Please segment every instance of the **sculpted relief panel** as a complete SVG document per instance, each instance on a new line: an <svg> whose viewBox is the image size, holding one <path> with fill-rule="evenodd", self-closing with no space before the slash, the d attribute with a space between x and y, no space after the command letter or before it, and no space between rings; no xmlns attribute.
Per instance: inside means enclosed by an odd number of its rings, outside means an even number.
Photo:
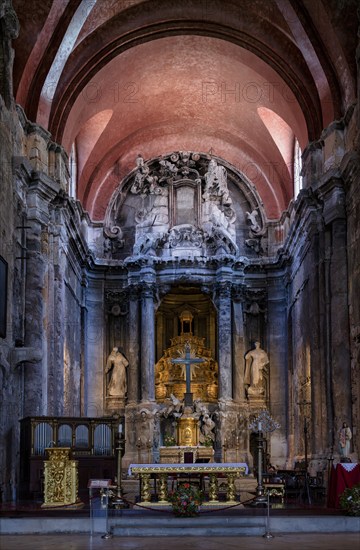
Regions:
<svg viewBox="0 0 360 550"><path fill-rule="evenodd" d="M123 259L128 257L153 256L164 259L200 256L217 256L230 255L235 257L244 254L245 248L247 256L253 253L249 247L249 239L255 243L253 247L259 251L260 245L257 241L266 233L264 213L255 191L251 185L231 168L227 168L217 159L196 153L180 151L147 162L139 155L136 160L136 168L121 184L113 196L108 208L104 228L104 257Z"/></svg>

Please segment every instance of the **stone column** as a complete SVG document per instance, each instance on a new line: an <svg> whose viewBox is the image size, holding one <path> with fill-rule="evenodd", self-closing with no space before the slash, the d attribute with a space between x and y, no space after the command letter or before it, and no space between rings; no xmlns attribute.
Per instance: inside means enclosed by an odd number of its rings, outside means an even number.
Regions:
<svg viewBox="0 0 360 550"><path fill-rule="evenodd" d="M128 379L128 404L133 404L138 402L139 396L139 386L138 382L139 376L139 289L134 285L129 288L129 314L128 337L128 350L129 356Z"/></svg>
<svg viewBox="0 0 360 550"><path fill-rule="evenodd" d="M329 231L329 239L328 244L330 248L328 255L328 294L329 306L327 310L328 340L328 374L330 381L330 401L329 406L333 408L334 418L329 420L329 444L337 444L337 432L344 421L351 425L351 369L349 330L348 292L347 234L345 204L345 193L341 181L335 179L328 182L322 197L324 202L323 215L325 224Z"/></svg>
<svg viewBox="0 0 360 550"><path fill-rule="evenodd" d="M86 344L85 361L86 367L84 377L84 400L86 416L99 416L103 414L105 389L104 384L104 351L105 347L104 342L104 282L100 279L89 277L89 284L87 289L86 306Z"/></svg>
<svg viewBox="0 0 360 550"><path fill-rule="evenodd" d="M219 399L228 400L232 400L232 335L231 312L231 284L229 281L219 282L217 287L218 297L218 352L219 374Z"/></svg>
<svg viewBox="0 0 360 550"><path fill-rule="evenodd" d="M149 283L145 283L141 292L141 350L141 399L146 402L155 400L155 315L154 296L155 288L153 284Z"/></svg>
<svg viewBox="0 0 360 550"><path fill-rule="evenodd" d="M156 316L156 328L157 326L156 335L156 362L162 357L164 349L164 329L165 331L164 322L164 316L162 312L158 312Z"/></svg>
<svg viewBox="0 0 360 550"><path fill-rule="evenodd" d="M271 435L271 453L274 458L288 456L287 412L288 380L287 345L288 345L287 326L287 308L286 291L284 278L281 273L275 274L267 279L268 287L267 341L264 344L264 348L269 357L270 396L266 396L269 400L271 416L282 426Z"/></svg>
<svg viewBox="0 0 360 550"><path fill-rule="evenodd" d="M232 322L233 328L233 355L234 359L233 372L233 392L234 400L240 403L245 402L244 373L244 360L245 350L244 333L243 310L242 296L241 287L233 288L233 318Z"/></svg>
<svg viewBox="0 0 360 550"><path fill-rule="evenodd" d="M351 383L350 360L349 322L348 313L348 287L346 248L346 223L345 219L338 219L333 222L332 227L332 246L331 269L331 312L332 326L331 343L333 398L335 417L335 434L345 420L351 426Z"/></svg>
<svg viewBox="0 0 360 550"><path fill-rule="evenodd" d="M53 397L54 388L51 352L53 341L53 327L50 319L53 312L52 294L48 284L51 280L51 269L49 275L49 228L51 224L49 205L58 192L60 186L42 174L37 174L30 183L28 191L27 246L25 315L25 347L33 347L40 359L25 365L24 388L26 398L24 404L24 415L44 415L49 414L49 398Z"/></svg>

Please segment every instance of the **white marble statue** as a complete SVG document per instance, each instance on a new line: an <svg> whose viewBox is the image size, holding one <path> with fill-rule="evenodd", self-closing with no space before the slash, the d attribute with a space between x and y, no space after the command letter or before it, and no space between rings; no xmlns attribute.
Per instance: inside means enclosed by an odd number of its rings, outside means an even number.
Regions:
<svg viewBox="0 0 360 550"><path fill-rule="evenodd" d="M352 433L350 428L349 428L345 422L344 422L342 426L339 431L339 446L340 456L346 458L350 457L350 444L352 437Z"/></svg>
<svg viewBox="0 0 360 550"><path fill-rule="evenodd" d="M126 369L128 366L128 361L120 351L115 346L109 355L106 363L105 372L106 376L109 372L110 376L107 386L107 392L108 396L113 397L124 398L127 390Z"/></svg>
<svg viewBox="0 0 360 550"><path fill-rule="evenodd" d="M227 206L231 205L232 201L230 197L227 185L227 172L224 166L218 165L216 159L210 159L208 167L208 171L205 175L205 193L209 195L215 195L221 198L221 203L223 206Z"/></svg>
<svg viewBox="0 0 360 550"><path fill-rule="evenodd" d="M256 341L255 344L255 349L250 350L245 356L245 370L244 383L247 388L248 395L255 394L263 395L265 392L263 372L269 364L269 359L267 354L260 346L260 342Z"/></svg>
<svg viewBox="0 0 360 550"><path fill-rule="evenodd" d="M213 441L215 440L215 432L214 434L215 423L210 416L211 415L207 412L203 415L202 420L201 431L204 437L204 440L209 439ZM202 439L201 434L200 436L200 442Z"/></svg>
<svg viewBox="0 0 360 550"><path fill-rule="evenodd" d="M246 212L246 217L250 224L250 230L254 233L258 233L261 231L261 227L258 220L259 215L258 211L255 209L251 211L253 212Z"/></svg>
<svg viewBox="0 0 360 550"><path fill-rule="evenodd" d="M170 417L168 416L173 416L176 418L178 418L182 416L182 410L183 404L177 397L172 394L171 393L170 398L171 403L169 405L165 410L163 414L165 418Z"/></svg>

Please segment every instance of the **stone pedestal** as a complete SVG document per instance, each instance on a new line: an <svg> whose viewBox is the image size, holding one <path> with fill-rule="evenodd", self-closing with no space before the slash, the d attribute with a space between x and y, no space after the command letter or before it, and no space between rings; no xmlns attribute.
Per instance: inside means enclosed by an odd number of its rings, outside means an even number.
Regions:
<svg viewBox="0 0 360 550"><path fill-rule="evenodd" d="M198 446L172 446L170 447L160 447L160 463L165 464L181 464L185 462L186 453L193 453L193 460L194 464L197 460L212 462L214 462L214 450L212 447Z"/></svg>

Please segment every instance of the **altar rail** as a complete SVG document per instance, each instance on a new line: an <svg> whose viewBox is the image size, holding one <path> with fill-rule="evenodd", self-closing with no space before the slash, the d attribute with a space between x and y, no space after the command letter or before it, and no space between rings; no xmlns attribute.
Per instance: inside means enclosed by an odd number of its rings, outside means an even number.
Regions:
<svg viewBox="0 0 360 550"><path fill-rule="evenodd" d="M112 417L82 417L36 416L20 419L20 498L39 498L43 492L43 475L44 471L45 449L52 446L61 447L69 447L71 451L71 456L79 462L79 492L86 494L88 479L100 477L113 479L116 474L116 445L115 438L120 420Z"/></svg>

